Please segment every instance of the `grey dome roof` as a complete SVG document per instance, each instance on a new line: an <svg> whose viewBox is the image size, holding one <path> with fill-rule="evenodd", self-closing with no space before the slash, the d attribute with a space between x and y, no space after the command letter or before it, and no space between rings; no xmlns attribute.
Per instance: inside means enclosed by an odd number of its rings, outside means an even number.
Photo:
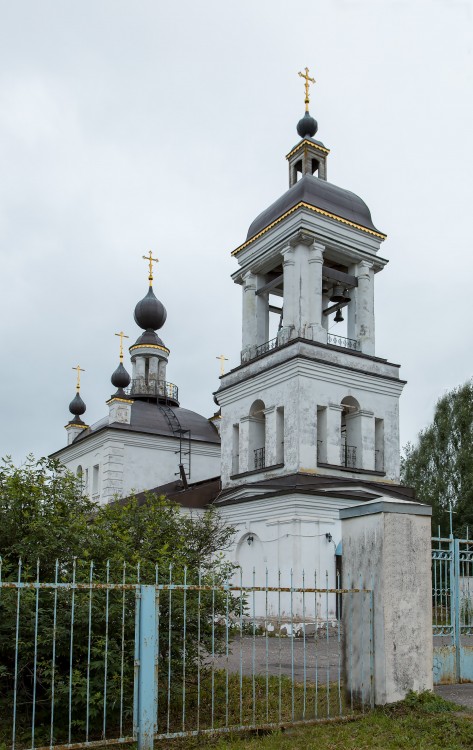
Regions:
<svg viewBox="0 0 473 750"><path fill-rule="evenodd" d="M80 433L73 442L77 442L98 431L105 428L160 435L170 437L175 436L163 411L158 404L136 400L131 406L131 424L115 423L109 424L108 415ZM218 444L220 440L217 430L207 418L190 410L174 406L168 406L175 414L183 430L191 430L191 439Z"/></svg>
<svg viewBox="0 0 473 750"><path fill-rule="evenodd" d="M146 295L143 299L139 301L135 307L134 314L135 321L140 328L145 329L159 329L163 326L167 316L166 310L164 306L156 297L151 286L150 286Z"/></svg>
<svg viewBox="0 0 473 750"><path fill-rule="evenodd" d="M252 238L299 203L304 202L376 232L380 232L373 224L369 209L362 199L355 194L317 177L306 174L293 186L257 217L250 225L247 236L247 241Z"/></svg>

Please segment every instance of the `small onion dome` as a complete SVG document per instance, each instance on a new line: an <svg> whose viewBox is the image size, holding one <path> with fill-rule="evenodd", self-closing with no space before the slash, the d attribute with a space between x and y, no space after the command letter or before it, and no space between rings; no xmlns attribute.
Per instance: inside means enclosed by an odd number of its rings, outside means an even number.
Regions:
<svg viewBox="0 0 473 750"><path fill-rule="evenodd" d="M150 285L147 295L140 301L136 305L134 313L134 319L138 326L144 330L149 329L155 330L160 328L164 325L167 315L165 307L156 297Z"/></svg>
<svg viewBox="0 0 473 750"><path fill-rule="evenodd" d="M78 391L74 398L69 405L69 409L70 413L74 416L74 419L70 421L70 423L83 424L82 419L81 421L80 416L84 414L86 410L86 406Z"/></svg>
<svg viewBox="0 0 473 750"><path fill-rule="evenodd" d="M297 127L297 132L301 138L309 137L313 137L316 133L318 129L318 124L316 120L308 113L310 112L305 112L304 117L298 122Z"/></svg>
<svg viewBox="0 0 473 750"><path fill-rule="evenodd" d="M118 366L111 376L111 381L112 385L119 389L124 389L130 384L131 380L129 373L126 370L122 362L120 362Z"/></svg>

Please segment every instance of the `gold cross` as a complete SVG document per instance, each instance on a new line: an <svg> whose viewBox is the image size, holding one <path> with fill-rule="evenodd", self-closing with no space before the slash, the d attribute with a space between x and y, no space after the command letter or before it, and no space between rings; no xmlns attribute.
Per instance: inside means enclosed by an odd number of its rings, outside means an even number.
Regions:
<svg viewBox="0 0 473 750"><path fill-rule="evenodd" d="M152 251L150 250L148 255L142 256L145 260L149 262L149 282L150 286L152 286L153 276L153 268L152 263L154 262L158 263L160 261L156 258L152 258Z"/></svg>
<svg viewBox="0 0 473 750"><path fill-rule="evenodd" d="M74 370L76 370L77 374L77 381L76 388L79 393L80 389L80 374L81 372L85 372L78 364L77 366L72 368Z"/></svg>
<svg viewBox="0 0 473 750"><path fill-rule="evenodd" d="M222 353L221 355L216 357L216 359L220 360L220 373L222 377L224 374L224 361L228 361L228 357L227 359Z"/></svg>
<svg viewBox="0 0 473 750"><path fill-rule="evenodd" d="M122 363L123 359L123 338L129 338L129 336L125 335L123 331L118 332L120 333L115 333L116 336L120 337L120 360Z"/></svg>
<svg viewBox="0 0 473 750"><path fill-rule="evenodd" d="M305 108L308 113L309 110L309 82L316 84L315 83L315 79L309 76L309 70L307 66L305 69L305 73L299 72L298 75L305 79Z"/></svg>

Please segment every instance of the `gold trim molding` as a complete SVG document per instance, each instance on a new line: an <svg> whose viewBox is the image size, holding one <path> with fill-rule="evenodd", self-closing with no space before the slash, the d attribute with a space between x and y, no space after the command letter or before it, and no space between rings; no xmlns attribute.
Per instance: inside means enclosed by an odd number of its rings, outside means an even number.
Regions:
<svg viewBox="0 0 473 750"><path fill-rule="evenodd" d="M130 352L136 349L141 349L148 348L161 350L169 354L170 350L165 347L157 345L147 344L139 344L129 347Z"/></svg>
<svg viewBox="0 0 473 750"><path fill-rule="evenodd" d="M296 146L285 156L288 161L298 150L303 148L305 145L309 145L313 148L321 151L327 155L330 153L330 149L328 149L315 143L307 139L304 139Z"/></svg>
<svg viewBox="0 0 473 750"><path fill-rule="evenodd" d="M344 224L360 230L366 233L384 240L386 239L387 235L370 229L334 214L321 209L305 202L299 202L281 216L251 238L231 252L232 256L236 255L276 225L300 208L306 208L311 211L335 220Z"/></svg>

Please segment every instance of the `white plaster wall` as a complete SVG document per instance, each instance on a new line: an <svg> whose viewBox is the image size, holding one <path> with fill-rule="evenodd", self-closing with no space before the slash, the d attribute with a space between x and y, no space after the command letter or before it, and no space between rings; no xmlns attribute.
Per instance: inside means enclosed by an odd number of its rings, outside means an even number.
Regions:
<svg viewBox="0 0 473 750"><path fill-rule="evenodd" d="M178 479L179 447L179 440L153 435L146 435L113 429L103 431L84 440L66 447L54 455L69 469L76 474L78 466L82 466L84 476L87 468L89 476L89 485L83 489L92 497L92 474L94 465L99 464L99 493L92 498L101 503L109 502L115 497L125 497L133 491L137 492L155 487ZM214 444L192 441L191 462L191 481L199 481L220 475L220 445Z"/></svg>
<svg viewBox="0 0 473 750"><path fill-rule="evenodd" d="M334 588L336 584L335 563L335 549L341 538L341 527L339 519L339 509L356 505L358 501L289 494L283 497L260 499L254 496L248 501L219 508L221 515L229 525L236 527L237 531L231 548L225 553L228 559L242 567L241 579L244 586L264 586L267 580L269 586L290 587L291 573L294 587L318 588ZM333 623L335 616L335 595L307 594L304 598L296 592L293 596L293 616L298 623L302 623L304 608L307 620L317 617L319 623L327 618ZM274 622L280 616L287 624L291 614L290 594L282 594L279 604L277 593L269 593L267 617ZM260 619L266 617L266 604L264 592L255 595L255 616ZM251 594L249 598L250 615L253 615L253 599ZM327 540L326 533L332 534L332 541ZM248 545L248 536L253 536L252 544ZM240 576L238 572L234 580L239 584Z"/></svg>
<svg viewBox="0 0 473 750"><path fill-rule="evenodd" d="M314 357L314 347L312 347L312 359L300 356L288 359L289 346L283 360L277 361L277 353L271 356L272 361L276 360L278 366L272 367L269 357L264 359L265 369L253 370L254 377L243 379L249 373L251 365L239 371L240 383L235 375L230 387L217 395L222 409L222 482L224 487L232 486L242 480L232 480L232 427L247 415L255 398L263 398L266 408L283 406L285 419L284 438L284 468L270 472L270 475L300 471L313 472L317 471L317 406L327 406L340 403L344 397L351 396L357 400L362 410L372 411L375 418L384 419L384 469L388 480L399 481L399 410L398 403L403 384L399 380L375 377L371 372L360 372L352 368L359 363L344 353L334 352L337 362L322 362ZM319 469L320 473L335 473L331 470ZM302 355L298 345L294 344L296 351ZM262 477L269 474L263 470Z"/></svg>

